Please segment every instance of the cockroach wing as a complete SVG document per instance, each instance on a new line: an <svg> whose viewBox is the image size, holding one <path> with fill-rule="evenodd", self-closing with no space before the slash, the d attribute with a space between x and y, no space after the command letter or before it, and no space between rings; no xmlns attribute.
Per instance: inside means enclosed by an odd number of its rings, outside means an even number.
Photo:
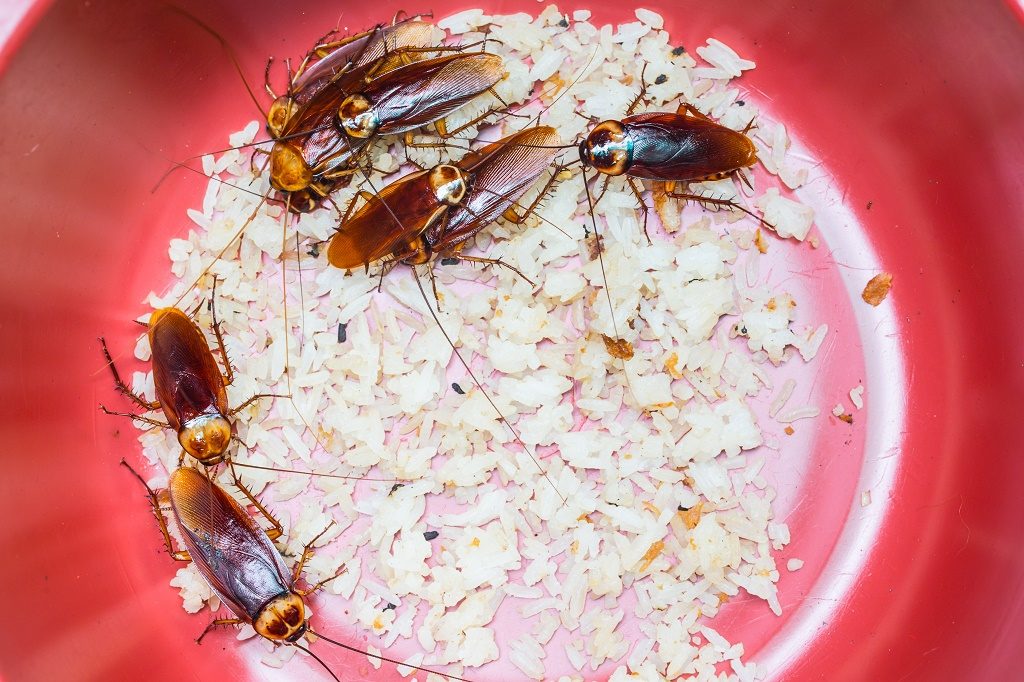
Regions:
<svg viewBox="0 0 1024 682"><path fill-rule="evenodd" d="M559 149L552 148L561 144L556 131L547 125L525 129L488 145L476 153L466 157L457 164L473 177L471 190L461 205L453 209L444 225L428 232L427 238L438 252L452 248L496 220L522 196L551 165Z"/></svg>
<svg viewBox="0 0 1024 682"><path fill-rule="evenodd" d="M213 590L237 617L251 623L262 607L271 599L292 588L290 575L279 552L249 514L219 486L194 469L183 466L172 473L168 486L173 512L192 560Z"/></svg>
<svg viewBox="0 0 1024 682"><path fill-rule="evenodd" d="M413 130L443 118L497 83L504 75L502 58L489 53L458 53L402 66L374 80L364 92L372 103L380 121L378 134L395 134Z"/></svg>
<svg viewBox="0 0 1024 682"><path fill-rule="evenodd" d="M351 87L366 73L366 67L374 66L388 54L402 48L428 46L432 37L433 27L425 22L411 19L406 19L394 25L377 27L357 35L322 58L313 62L297 80L293 88L293 99L300 105L309 101L328 85L333 83L347 93L351 91Z"/></svg>
<svg viewBox="0 0 1024 682"><path fill-rule="evenodd" d="M176 430L184 423L214 407L223 414L228 411L226 390L220 370L203 334L196 324L181 311L175 308L166 308L154 312L150 319L149 336L152 352L152 363L156 395L171 426Z"/></svg>
<svg viewBox="0 0 1024 682"><path fill-rule="evenodd" d="M438 201L430 188L428 171L419 171L403 177L386 186L358 209L340 228L331 239L328 249L328 259L331 265L345 269L360 267L389 256L399 260L407 252L403 247L417 238L447 207Z"/></svg>
<svg viewBox="0 0 1024 682"><path fill-rule="evenodd" d="M670 181L691 181L728 173L751 165L757 161L756 148L746 135L705 119L673 113L650 113L627 117L621 121L633 143L632 164L627 171L629 175L641 178Z"/></svg>

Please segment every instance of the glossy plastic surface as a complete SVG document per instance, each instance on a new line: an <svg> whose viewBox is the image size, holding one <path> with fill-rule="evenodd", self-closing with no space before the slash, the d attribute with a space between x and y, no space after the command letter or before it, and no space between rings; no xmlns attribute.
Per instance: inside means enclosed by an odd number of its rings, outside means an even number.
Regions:
<svg viewBox="0 0 1024 682"><path fill-rule="evenodd" d="M880 264L894 274L892 342L904 370L882 389L906 401L894 451L872 452L872 437L853 455L867 467L887 459L888 499L862 510L845 495L818 494L814 515L847 521L811 537L825 558L870 516L872 532L851 572L822 568L807 600L834 600L819 622L802 622L795 652L762 643L778 680L1018 680L1020 643L1024 637L1024 465L1016 429L1024 378L1024 324L1017 312L1024 283L1024 83L1024 31L1013 8L996 2L649 2L644 4L664 14L674 39L689 47L718 36L759 64L743 82L823 162L840 190L830 201L852 209L846 228L864 236ZM4 238L0 266L1 441L5 448L0 486L0 574L6 586L0 641L0 677L11 680L236 679L242 667L230 635L193 645L203 619L185 615L167 581L174 574L139 490L116 462L137 452L133 429L102 417L96 404L114 400L95 339L105 333L113 346L130 350L143 295L167 281L167 238L188 228L183 211L200 200L203 180L178 173L154 195L151 189L172 160L221 147L226 133L253 117L254 110L223 51L209 36L159 2L61 2L29 8L0 53L0 229ZM386 0L366 6L256 1L182 4L228 38L251 82L260 82L265 57L297 55L335 22L353 30L417 7ZM633 20L620 2L563 3L562 9L591 8L598 23ZM543 5L526 1L486 3L491 12L538 11ZM331 653L338 670L366 675L367 663ZM438 16L476 4L454 1L430 6ZM865 356L833 360L872 366L870 345ZM887 415L875 412L870 429L885 428ZM849 333L868 339L873 329L861 327ZM840 238L842 221L828 226Z"/></svg>

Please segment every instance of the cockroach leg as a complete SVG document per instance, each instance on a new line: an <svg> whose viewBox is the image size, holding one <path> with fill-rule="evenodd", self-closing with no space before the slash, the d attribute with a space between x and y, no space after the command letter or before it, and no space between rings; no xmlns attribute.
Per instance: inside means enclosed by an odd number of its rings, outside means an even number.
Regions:
<svg viewBox="0 0 1024 682"><path fill-rule="evenodd" d="M218 277L214 276L209 306L212 319L212 328L217 341L224 368L224 372L223 377L225 385L232 385L234 378L234 373L232 365L228 356L226 347L222 333L219 319L217 318L215 304Z"/></svg>
<svg viewBox="0 0 1024 682"><path fill-rule="evenodd" d="M677 113L683 115L688 114L693 117L706 121L713 122L712 119L707 116L694 106L688 103L683 103L678 107Z"/></svg>
<svg viewBox="0 0 1024 682"><path fill-rule="evenodd" d="M314 555L314 544L335 525L333 519L326 527L305 545L299 560L295 565L292 576L292 584L298 581L308 560ZM297 590L297 594L304 597L316 591L318 588L338 575L336 575L323 581L304 591Z"/></svg>
<svg viewBox="0 0 1024 682"><path fill-rule="evenodd" d="M136 414L127 412L123 412L111 411L101 404L100 408L107 415L128 417L134 420L147 423L153 426L167 429L171 428L169 424L165 422L163 422Z"/></svg>
<svg viewBox="0 0 1024 682"><path fill-rule="evenodd" d="M653 243L649 236L647 227L649 210L647 205L642 198L642 192L641 188L637 186L636 181L631 176L626 176L626 180L638 203L638 209L641 211L643 219L643 232L649 244Z"/></svg>
<svg viewBox="0 0 1024 682"><path fill-rule="evenodd" d="M542 202L546 196L559 181L559 176L564 169L565 171L565 166L556 166L548 179L537 196L528 207L522 210L522 214L516 213L515 209L518 204L514 204L507 209L502 215L504 219L515 224L521 224L541 206Z"/></svg>
<svg viewBox="0 0 1024 682"><path fill-rule="evenodd" d="M268 58L265 68L264 81L265 89L273 101L276 100L277 96L273 90L270 81L270 72L273 61L273 57L272 56Z"/></svg>
<svg viewBox="0 0 1024 682"><path fill-rule="evenodd" d="M146 410L155 410L160 409L161 405L158 401L148 401L134 392L120 377L115 364L105 342L104 338L100 336L100 341L103 353L114 379L116 389L121 393L133 401Z"/></svg>
<svg viewBox="0 0 1024 682"><path fill-rule="evenodd" d="M668 192L667 196L677 199L681 199L687 201L691 201L705 207L712 206L739 210L755 219L764 226L774 230L775 226L766 221L761 217L733 200L707 197L687 192Z"/></svg>
<svg viewBox="0 0 1024 682"><path fill-rule="evenodd" d="M627 116L634 114L638 106L643 100L646 93L646 87L645 74L647 66L646 62L642 68L640 79L640 89L636 97L627 109Z"/></svg>
<svg viewBox="0 0 1024 682"><path fill-rule="evenodd" d="M277 518L272 514L266 508L241 480L233 466L229 461L229 470L234 484L253 506L268 520L272 527L264 531L271 540L275 540L282 536L284 532L283 526Z"/></svg>
<svg viewBox="0 0 1024 682"><path fill-rule="evenodd" d="M432 268L428 263L427 272L430 279L432 290L435 298L435 302L439 311L442 308L439 295L437 289L436 278Z"/></svg>
<svg viewBox="0 0 1024 682"><path fill-rule="evenodd" d="M494 259L481 257L471 256L460 253L459 258L461 260L478 263L486 265L492 265L504 267L515 273L532 286L536 286L534 282L523 274L519 269L499 259Z"/></svg>
<svg viewBox="0 0 1024 682"><path fill-rule="evenodd" d="M167 525L166 520L162 512L158 496L150 487L140 474L133 469L123 458L120 463L127 468L144 487L149 498L153 513L157 521L163 537L167 552L174 560L186 562L191 561L190 553L186 550L174 550L173 543Z"/></svg>
<svg viewBox="0 0 1024 682"><path fill-rule="evenodd" d="M238 618L219 618L210 622L196 640L196 644L201 644L201 642L209 632L218 627L232 625L239 625L244 624L244 621Z"/></svg>
<svg viewBox="0 0 1024 682"><path fill-rule="evenodd" d="M261 393L260 394L256 394L251 397L238 406L230 410L227 414L227 416L233 416L258 400L265 398L291 398L291 394L283 394Z"/></svg>

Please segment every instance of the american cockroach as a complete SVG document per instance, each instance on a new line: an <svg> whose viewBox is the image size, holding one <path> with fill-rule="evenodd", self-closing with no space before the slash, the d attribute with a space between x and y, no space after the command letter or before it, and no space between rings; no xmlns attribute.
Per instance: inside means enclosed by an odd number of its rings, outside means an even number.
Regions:
<svg viewBox="0 0 1024 682"><path fill-rule="evenodd" d="M306 617L305 598L338 576L333 576L306 589L297 587L304 567L313 552L313 545L329 530L329 526L307 544L293 570L289 571L281 555L271 541L282 533L281 526L243 486L239 488L271 522L272 528L264 530L244 508L218 485L196 469L182 466L171 473L166 491L172 513L185 545L185 550L175 549L161 506L161 498L133 468L121 461L145 487L168 553L175 560L193 562L212 590L231 613L233 617L213 619L198 638L197 644L214 628L234 624L249 624L261 636L279 645L294 646L311 655L335 680L339 679L320 657L299 642L307 633L350 651L430 673L444 675L435 671L364 651L329 638L312 629ZM464 680L458 676L446 675L453 680Z"/></svg>
<svg viewBox="0 0 1024 682"><path fill-rule="evenodd" d="M331 88L320 93L292 116L284 135L272 147L270 159L270 181L274 189L294 195L293 210L308 210L316 205L315 198L327 196L340 180L357 172L360 156L373 137L392 134L407 134L407 144L417 145L411 141L412 131L432 123L442 138L448 138L478 123L493 112L489 111L449 132L443 119L476 97L489 90L505 75L501 57L486 52L466 53L459 52L403 65L364 81L353 91Z"/></svg>
<svg viewBox="0 0 1024 682"><path fill-rule="evenodd" d="M365 203L344 220L328 246L328 261L335 267L350 269L383 260L390 264L402 262L411 265L428 263L436 256L458 253L461 260L512 267L498 260L464 255L458 252L469 238L500 217L519 224L531 213L558 176L553 174L538 199L521 214L515 213L516 202L552 164L558 139L556 131L547 125L525 129L492 143L454 163L444 164L408 175L384 187L378 194L359 193Z"/></svg>
<svg viewBox="0 0 1024 682"><path fill-rule="evenodd" d="M235 408L229 408L226 389L233 381L234 375L211 298L210 310L213 316L213 330L224 369L223 374L201 328L185 313L174 306L153 311L148 324L148 336L151 347L156 401L151 402L138 395L121 379L104 340L100 339L103 353L111 370L117 390L147 411L161 409L167 421L163 422L138 414L127 412L114 412L101 405L103 412L128 417L151 425L175 430L183 451L208 467L224 461L230 440L237 438L231 417L261 398L274 397L289 397L275 394L256 394Z"/></svg>

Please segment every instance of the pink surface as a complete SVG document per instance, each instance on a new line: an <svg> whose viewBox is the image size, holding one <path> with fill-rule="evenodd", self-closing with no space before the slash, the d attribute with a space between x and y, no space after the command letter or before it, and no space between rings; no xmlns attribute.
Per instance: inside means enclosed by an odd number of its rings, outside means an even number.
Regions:
<svg viewBox="0 0 1024 682"><path fill-rule="evenodd" d="M800 556L808 566L779 583L787 618L766 617L763 605L742 603L721 618L781 680L1015 679L1024 624L1023 464L1013 428L1024 381L1021 365L1023 326L1014 312L1024 278L1017 262L1024 246L1024 93L1018 66L1024 62L1024 32L1011 5L995 3L749 3L727 0L716 3L644 3L664 14L674 39L691 49L715 35L759 65L741 81L834 177L808 186L827 245L817 252L772 242L773 280L799 277L822 305L807 317L839 325L838 346L822 359L814 397L826 411L859 379L867 381L868 412L851 427L821 418L795 458L770 463L795 538L782 557ZM206 620L185 615L167 581L173 574L139 490L116 462L137 452L133 429L100 416L96 404L113 398L94 337L105 333L114 348L130 348L142 296L167 281L166 240L188 229L183 209L200 201L203 179L177 174L154 195L149 192L171 160L222 146L224 135L252 117L254 111L223 52L209 36L158 3L57 3L47 11L29 10L1 52L0 203L5 210L0 352L6 409L0 423L7 451L0 486L0 535L8 609L0 640L0 675L10 680L167 679L232 680L243 665L234 639L224 634L197 648L192 641ZM209 6L183 3L232 42L251 81L259 82L266 56L296 56L338 20L353 31L410 7L384 1L367 10L318 4L287 9L270 0ZM896 276L890 307L874 311L854 298L871 273L855 269L879 264ZM339 675L382 678L365 663L320 648ZM598 22L632 20L615 2L590 4ZM488 12L537 11L544 6L529 2L488 3ZM476 4L463 2L432 6L438 16ZM874 502L861 509L859 492L871 488ZM345 634L334 622L327 634Z"/></svg>

